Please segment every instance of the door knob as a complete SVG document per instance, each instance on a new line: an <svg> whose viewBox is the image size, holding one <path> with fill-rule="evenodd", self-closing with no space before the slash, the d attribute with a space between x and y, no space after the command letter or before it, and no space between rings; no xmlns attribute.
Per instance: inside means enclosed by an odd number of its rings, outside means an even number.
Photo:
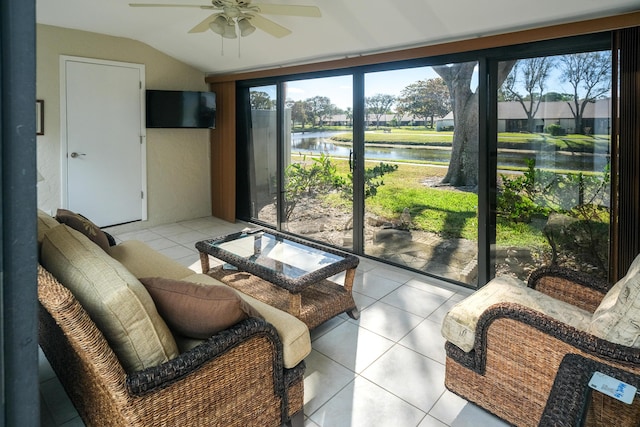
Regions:
<svg viewBox="0 0 640 427"><path fill-rule="evenodd" d="M70 158L76 158L80 156L85 156L86 154L84 153L72 152L70 156L72 157Z"/></svg>

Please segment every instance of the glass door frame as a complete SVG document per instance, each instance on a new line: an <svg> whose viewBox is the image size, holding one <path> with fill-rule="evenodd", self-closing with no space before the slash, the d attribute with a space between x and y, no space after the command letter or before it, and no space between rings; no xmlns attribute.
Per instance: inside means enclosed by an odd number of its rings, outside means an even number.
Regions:
<svg viewBox="0 0 640 427"><path fill-rule="evenodd" d="M359 255L364 255L364 214L365 210L364 199L364 142L365 128L364 124L365 112L364 102L365 94L364 72L360 70L353 72L352 76L353 80L353 124L352 129L353 147L353 207L353 252Z"/></svg>
<svg viewBox="0 0 640 427"><path fill-rule="evenodd" d="M609 49L613 50L610 32L606 32L489 49L356 67L325 71L304 73L237 82L239 90L256 86L277 85L278 101L278 191L277 202L279 206L278 213L277 230L281 232L284 204L284 121L285 82L335 76L351 75L353 80L353 148L354 152L353 191L353 253L364 256L364 134L365 110L364 105L365 73L414 67L439 65L457 62L478 61L479 104L478 119L479 132L478 197L478 286L482 286L495 276L496 210L497 184L497 88L498 64L502 61L522 59L537 56L546 56ZM449 279L434 276L444 281ZM465 284L451 281L461 286Z"/></svg>
<svg viewBox="0 0 640 427"><path fill-rule="evenodd" d="M500 62L544 56L551 56L605 50L613 50L613 41L610 33L600 33L555 40L550 40L492 49L484 57L479 58L480 70L480 84L485 86L480 98L479 124L485 123L484 132L479 132L481 156L479 166L479 184L478 193L479 227L478 284L484 284L495 277L497 214L497 200L498 190L497 186L498 150L498 67ZM609 242L609 267L613 260L611 256L614 241ZM610 224L610 235L612 235L613 220ZM617 190L612 186L609 191L612 193ZM616 85L612 82L612 92ZM612 157L611 164L616 163ZM612 216L614 211L612 206L611 212Z"/></svg>
<svg viewBox="0 0 640 427"><path fill-rule="evenodd" d="M276 132L277 136L277 189L276 204L277 210L276 227L277 231L282 231L283 218L285 218L285 160L284 156L285 152L284 141L286 140L284 133L286 128L284 125L285 116L284 112L285 108L285 83L281 81L276 82L277 104L277 128Z"/></svg>

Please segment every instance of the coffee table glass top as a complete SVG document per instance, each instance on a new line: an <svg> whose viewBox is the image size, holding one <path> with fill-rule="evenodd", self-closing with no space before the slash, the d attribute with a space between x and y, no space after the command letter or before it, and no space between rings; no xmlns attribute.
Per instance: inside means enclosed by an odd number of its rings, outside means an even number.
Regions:
<svg viewBox="0 0 640 427"><path fill-rule="evenodd" d="M237 266L240 259L251 264L255 267L259 266L274 273L292 279L302 278L309 274L337 264L341 264L353 256L317 246L306 242L302 243L293 238L274 232L260 229L235 233L216 239L199 242L206 247L206 252L223 260Z"/></svg>

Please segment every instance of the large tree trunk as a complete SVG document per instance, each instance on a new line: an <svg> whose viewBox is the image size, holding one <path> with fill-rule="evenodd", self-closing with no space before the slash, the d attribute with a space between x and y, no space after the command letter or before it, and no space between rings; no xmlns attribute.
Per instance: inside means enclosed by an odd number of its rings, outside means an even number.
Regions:
<svg viewBox="0 0 640 427"><path fill-rule="evenodd" d="M471 90L471 79L477 62L469 62L440 66L433 66L434 70L440 75L447 84L451 98L454 118L454 132L451 157L448 170L442 182L456 186L477 185L478 157L478 93Z"/></svg>
<svg viewBox="0 0 640 427"><path fill-rule="evenodd" d="M448 170L442 182L457 186L476 186L478 182L479 143L478 114L478 92L471 89L471 81L477 62L472 62L440 66L434 66L433 68L447 84L452 101L454 120L454 137L453 137L451 158ZM516 61L507 61L499 63L498 78L498 86L502 85Z"/></svg>

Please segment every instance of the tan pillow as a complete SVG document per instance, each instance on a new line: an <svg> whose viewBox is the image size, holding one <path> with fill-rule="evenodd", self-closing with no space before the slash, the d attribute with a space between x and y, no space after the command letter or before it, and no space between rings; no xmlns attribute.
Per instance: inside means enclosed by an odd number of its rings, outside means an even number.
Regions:
<svg viewBox="0 0 640 427"><path fill-rule="evenodd" d="M631 265L626 275L609 290L592 316L589 332L603 339L619 344L636 348L640 348L640 306L640 254Z"/></svg>
<svg viewBox="0 0 640 427"><path fill-rule="evenodd" d="M249 317L262 317L257 311L242 299L234 289L223 285L208 285L157 277L139 278L154 301L159 313L174 331L186 337L205 339Z"/></svg>
<svg viewBox="0 0 640 427"><path fill-rule="evenodd" d="M56 220L61 223L66 225L82 233L99 246L106 252L110 246L109 240L106 234L96 225L88 219L81 215L65 209L58 209L56 215Z"/></svg>
<svg viewBox="0 0 640 427"><path fill-rule="evenodd" d="M37 213L37 240L40 245L44 237L45 232L61 224L54 218L38 208Z"/></svg>
<svg viewBox="0 0 640 427"><path fill-rule="evenodd" d="M150 296L144 287L127 269L79 232L64 225L60 225L45 233L42 245L41 262L61 283L71 291L104 335L126 371L131 372L158 365L178 356L178 349L174 339L166 324L158 313Z"/></svg>

